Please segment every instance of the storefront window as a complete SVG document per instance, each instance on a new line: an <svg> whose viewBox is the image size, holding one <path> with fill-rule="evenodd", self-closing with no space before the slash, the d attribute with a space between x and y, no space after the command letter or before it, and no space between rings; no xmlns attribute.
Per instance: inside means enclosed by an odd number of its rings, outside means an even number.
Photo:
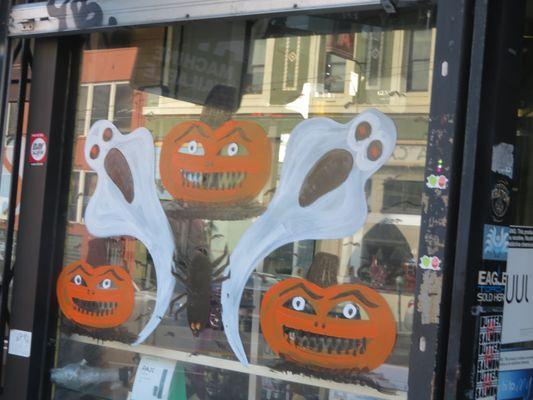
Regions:
<svg viewBox="0 0 533 400"><path fill-rule="evenodd" d="M246 93L254 94L258 94L262 93L263 89L265 67L266 45L266 39L257 39L253 41L251 52L251 60L248 64L248 85L245 89Z"/></svg>
<svg viewBox="0 0 533 400"><path fill-rule="evenodd" d="M58 326L56 364L52 374L54 399L72 399L81 394L108 399L188 398L211 399L373 399L406 398L409 368L415 277L430 100L429 86L420 87L415 100L407 90L412 46L407 43L414 28L431 42L416 54L424 63L416 63L416 72L428 76L433 52L433 15L428 9L427 19L405 18L406 26L373 13L288 17L253 21L211 22L92 34L83 53L69 208L63 267L56 286L61 313ZM66 378L71 371L93 376L93 381Z"/></svg>
<svg viewBox="0 0 533 400"><path fill-rule="evenodd" d="M407 91L427 91L429 83L429 67L430 59L431 37L431 32L427 30L413 30L406 33L408 37L407 39L408 47L407 55L408 59L407 64Z"/></svg>
<svg viewBox="0 0 533 400"><path fill-rule="evenodd" d="M110 93L111 85L107 84L101 84L103 85L92 86L92 105L91 120L91 124L99 120L104 119L108 119L110 112Z"/></svg>

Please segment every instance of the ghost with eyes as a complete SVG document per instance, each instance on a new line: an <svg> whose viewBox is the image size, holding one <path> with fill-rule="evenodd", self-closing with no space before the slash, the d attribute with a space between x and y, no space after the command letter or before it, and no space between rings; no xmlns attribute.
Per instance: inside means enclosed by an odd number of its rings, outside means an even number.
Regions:
<svg viewBox="0 0 533 400"><path fill-rule="evenodd" d="M101 120L94 123L88 134L84 149L86 162L99 175L95 191L88 204L85 214L85 221L88 231L93 235L99 237L107 237L128 235L134 237L143 243L152 257L157 279L157 291L156 304L150 319L138 336L136 344L143 342L155 329L165 314L171 299L175 284L175 280L171 272L175 247L172 231L158 197L154 180L155 162L154 142L151 134L146 128L139 128L126 135L121 133L110 121Z"/></svg>
<svg viewBox="0 0 533 400"><path fill-rule="evenodd" d="M243 235L231 255L229 265L225 273L228 278L222 283L222 319L227 340L240 361L247 366L248 361L239 335L238 312L244 287L253 270L262 259L279 247L290 242L305 240L339 239L353 234L363 226L367 216L367 204L364 191L365 183L390 157L395 147L397 134L393 120L375 109L368 109L346 124L340 124L328 118L314 118L302 122L294 128L287 146L285 158L277 190L267 209Z"/></svg>

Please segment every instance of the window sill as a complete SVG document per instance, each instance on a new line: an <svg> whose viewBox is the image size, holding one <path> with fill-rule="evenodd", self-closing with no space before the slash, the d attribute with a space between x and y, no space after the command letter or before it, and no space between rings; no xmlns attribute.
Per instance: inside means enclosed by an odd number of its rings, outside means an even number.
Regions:
<svg viewBox="0 0 533 400"><path fill-rule="evenodd" d="M263 366L251 364L247 367L237 361L202 355L164 348L146 345L131 346L123 343L111 341L101 341L81 335L74 334L67 339L82 343L95 345L122 351L134 352L142 355L146 355L164 358L180 362L211 367L219 368L236 372L301 384L314 386L342 392L354 393L360 396L368 396L375 397L379 399L407 399L407 392L398 392L394 394L386 394L372 388L354 384L348 384L306 376L289 372L276 371L266 366ZM407 374L407 367L401 367L392 365L384 364L375 372L379 375L381 369L388 369L392 370L386 375L394 374L393 370L398 374Z"/></svg>

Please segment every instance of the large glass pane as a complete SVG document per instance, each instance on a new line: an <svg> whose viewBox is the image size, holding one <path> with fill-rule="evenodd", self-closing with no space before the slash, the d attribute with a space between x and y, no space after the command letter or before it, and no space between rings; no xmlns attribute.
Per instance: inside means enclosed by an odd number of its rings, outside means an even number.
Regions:
<svg viewBox="0 0 533 400"><path fill-rule="evenodd" d="M333 93L344 93L345 77L346 59L345 59L334 54L326 54L326 70L324 82L324 86L327 91Z"/></svg>
<svg viewBox="0 0 533 400"><path fill-rule="evenodd" d="M407 43L409 47L407 54L408 58L407 65L407 91L427 91L429 83L430 56L431 42L431 31L425 30L414 30L409 32L408 33L408 39Z"/></svg>
<svg viewBox="0 0 533 400"><path fill-rule="evenodd" d="M114 116L113 123L123 132L129 132L131 128L132 108L131 106L133 102L133 92L129 84L118 84L116 88Z"/></svg>
<svg viewBox="0 0 533 400"><path fill-rule="evenodd" d="M69 193L69 197L68 212L67 217L69 221L76 221L78 218L79 199L82 194L79 190L80 175L80 171L73 171L71 175L71 181L70 185L71 189Z"/></svg>
<svg viewBox="0 0 533 400"><path fill-rule="evenodd" d="M74 164L82 169L79 177L72 171L70 206L78 216L68 224L63 269L58 280L58 295L62 313L58 326L54 399L66 399L83 394L97 398L220 398L264 399L406 398L411 343L415 277L430 100L430 92L406 93L409 31L417 30L432 38L433 11L416 9L393 23L380 12L342 13L230 22L206 22L90 35L91 50L84 52L82 70L98 69L98 73L84 73L79 86L88 87L90 130L77 138ZM66 381L65 374L69 372L110 374L94 383ZM433 43L416 56L430 60Z"/></svg>
<svg viewBox="0 0 533 400"><path fill-rule="evenodd" d="M88 86L81 86L78 90L78 96L77 103L78 107L76 111L75 133L78 135L82 135L86 133L86 118L88 110L87 102L88 100Z"/></svg>
<svg viewBox="0 0 533 400"><path fill-rule="evenodd" d="M102 85L98 85L93 87L92 109L91 112L91 124L99 120L103 119L107 119L109 114L110 91L111 87L107 84Z"/></svg>
<svg viewBox="0 0 533 400"><path fill-rule="evenodd" d="M254 94L258 94L262 93L263 89L266 49L266 39L257 39L253 41L251 52L251 60L248 64L248 84L245 88L246 93Z"/></svg>

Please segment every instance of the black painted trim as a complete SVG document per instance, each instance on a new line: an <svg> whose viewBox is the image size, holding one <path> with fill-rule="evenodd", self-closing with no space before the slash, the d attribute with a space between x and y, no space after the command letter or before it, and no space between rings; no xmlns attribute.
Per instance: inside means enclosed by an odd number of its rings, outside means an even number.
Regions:
<svg viewBox="0 0 533 400"><path fill-rule="evenodd" d="M32 166L27 162L30 146L26 146L24 162L24 174L21 203L12 300L11 328L32 332L31 357L27 358L11 355L7 355L5 399L35 400L48 397L48 374L53 343L49 338L55 324L53 317L57 311L54 305L54 281L59 267L58 260L62 253L66 215L66 198L72 151L72 136L74 122L75 90L78 83L79 55L81 50L79 38L36 38L33 62L32 81L28 129L28 135L39 132L48 136L48 156L44 166Z"/></svg>
<svg viewBox="0 0 533 400"><path fill-rule="evenodd" d="M418 400L423 399L442 398L445 369L451 289L454 271L456 225L459 200L459 185L462 167L461 162L464 132L469 60L471 41L473 0L439 0L437 11L437 31L426 161L425 176L442 174L448 178L448 188L443 190L424 187L422 216L417 264L424 255L432 257L437 256L441 261L441 271L417 268L416 300L409 368L409 399Z"/></svg>

